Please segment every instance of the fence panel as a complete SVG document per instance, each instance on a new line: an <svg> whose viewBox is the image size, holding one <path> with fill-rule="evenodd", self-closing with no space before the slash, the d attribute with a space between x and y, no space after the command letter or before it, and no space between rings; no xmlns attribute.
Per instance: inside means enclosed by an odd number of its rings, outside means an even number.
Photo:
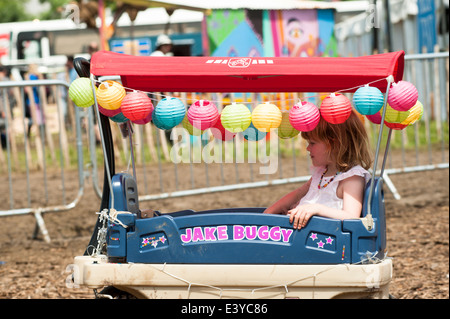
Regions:
<svg viewBox="0 0 450 319"><path fill-rule="evenodd" d="M83 149L82 124L92 120L92 111L85 111L73 106L67 95L69 84L62 80L44 80L4 81L0 82L0 102L2 147L0 149L0 169L2 176L8 176L0 186L0 191L4 194L8 194L8 200L0 202L0 217L13 215L34 214L36 221L35 237L40 229L46 241L50 241L50 237L46 229L43 217L44 213L64 211L75 207L84 193ZM74 185L74 181L66 177L68 170L78 170L78 185Z"/></svg>

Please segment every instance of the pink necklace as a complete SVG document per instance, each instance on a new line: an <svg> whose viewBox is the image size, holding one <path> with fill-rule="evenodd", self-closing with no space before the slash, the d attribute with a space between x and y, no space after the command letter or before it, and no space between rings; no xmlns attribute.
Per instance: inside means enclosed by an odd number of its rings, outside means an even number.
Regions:
<svg viewBox="0 0 450 319"><path fill-rule="evenodd" d="M324 188L328 186L335 178L340 172L339 171L337 172L336 173L329 181L322 186L321 186L324 175L327 173L328 169L328 167L327 166L325 170L322 174L318 185L318 189Z"/></svg>

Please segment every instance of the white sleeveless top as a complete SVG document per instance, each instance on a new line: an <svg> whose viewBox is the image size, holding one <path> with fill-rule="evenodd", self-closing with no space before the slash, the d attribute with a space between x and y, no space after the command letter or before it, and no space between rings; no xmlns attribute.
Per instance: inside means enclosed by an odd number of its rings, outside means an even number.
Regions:
<svg viewBox="0 0 450 319"><path fill-rule="evenodd" d="M364 177L366 183L370 180L371 176L369 172L359 165L356 165L346 172L339 173L335 176L334 180L328 184L325 188L318 188L319 182L322 175L326 168L327 167L312 167L312 178L310 187L306 195L302 198L297 206L304 204L311 204L316 203L323 204L329 207L339 209L343 209L343 200L337 196L337 188L340 181L355 175ZM321 185L322 186L329 182L334 176L325 177L324 175Z"/></svg>

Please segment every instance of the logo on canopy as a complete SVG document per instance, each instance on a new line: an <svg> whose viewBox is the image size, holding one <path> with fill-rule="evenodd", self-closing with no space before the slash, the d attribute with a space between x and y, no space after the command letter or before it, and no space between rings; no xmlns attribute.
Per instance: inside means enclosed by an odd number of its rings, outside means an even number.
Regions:
<svg viewBox="0 0 450 319"><path fill-rule="evenodd" d="M228 62L228 66L234 68L247 68L251 63L252 59L250 58L230 58Z"/></svg>

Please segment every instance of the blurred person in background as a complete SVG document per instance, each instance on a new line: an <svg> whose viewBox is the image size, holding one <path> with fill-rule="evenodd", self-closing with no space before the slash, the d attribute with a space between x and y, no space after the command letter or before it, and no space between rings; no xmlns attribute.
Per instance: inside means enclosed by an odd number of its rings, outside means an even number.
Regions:
<svg viewBox="0 0 450 319"><path fill-rule="evenodd" d="M78 76L73 64L74 58L73 56L67 56L66 68L67 69L62 72L58 73L57 78L62 81L66 82L70 85ZM65 124L68 119L67 120L68 110L68 102L67 98L68 94L68 89L62 86L60 86L60 101L59 105L61 105L61 109L63 116L64 122Z"/></svg>
<svg viewBox="0 0 450 319"><path fill-rule="evenodd" d="M39 87L35 86L30 89L25 88L25 116L28 120L28 132L27 134L29 138L32 125L36 124L39 126L44 125L44 116L43 111L41 108L40 100ZM33 64L29 64L28 72L24 75L26 80L38 80L44 77L39 73L37 65ZM34 107L35 117L36 123L33 122L33 118L32 114L33 110L31 108L34 103Z"/></svg>
<svg viewBox="0 0 450 319"><path fill-rule="evenodd" d="M92 58L92 56L95 52L99 51L99 48L97 42L94 42L94 41L90 43L88 47L88 53Z"/></svg>
<svg viewBox="0 0 450 319"><path fill-rule="evenodd" d="M173 56L173 52L172 51L173 45L171 40L167 35L163 34L159 35L156 41L156 50L150 54L152 55L150 56Z"/></svg>
<svg viewBox="0 0 450 319"><path fill-rule="evenodd" d="M3 149L7 148L6 147L6 118L7 114L6 113L7 109L6 108L9 101L10 113L12 118L13 114L13 108L16 104L16 101L13 92L12 88L7 88L5 89L0 89L0 128L1 144ZM0 81L10 81L9 72L8 68L0 64ZM6 96L2 95L6 94Z"/></svg>

